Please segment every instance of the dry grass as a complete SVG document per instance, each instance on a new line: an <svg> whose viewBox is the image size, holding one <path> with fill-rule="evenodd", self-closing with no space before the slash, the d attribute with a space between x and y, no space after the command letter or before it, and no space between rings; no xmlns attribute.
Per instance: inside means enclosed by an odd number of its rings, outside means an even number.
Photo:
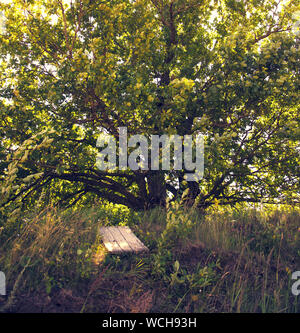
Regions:
<svg viewBox="0 0 300 333"><path fill-rule="evenodd" d="M0 302L1 311L28 312L227 312L300 312L297 298L291 294L291 273L300 269L300 211L289 207L273 210L267 208L260 210L244 207L237 209L232 209L215 206L204 217L195 212L178 210L168 211L158 209L128 218L127 222L141 239L151 250L149 254L142 258L134 255L126 256L108 256L98 235L99 226L108 223L107 214L94 207L88 210L63 212L51 207L35 214L27 215L22 218L21 228L2 239L2 250L0 256L1 270L5 271L8 283L8 297ZM116 216L112 224L118 224Z"/></svg>

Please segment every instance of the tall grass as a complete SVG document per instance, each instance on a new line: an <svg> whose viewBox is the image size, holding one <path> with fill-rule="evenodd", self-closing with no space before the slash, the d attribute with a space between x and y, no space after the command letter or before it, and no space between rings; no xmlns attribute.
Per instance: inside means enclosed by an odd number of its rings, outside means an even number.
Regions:
<svg viewBox="0 0 300 333"><path fill-rule="evenodd" d="M185 220L191 222L189 235L177 243L171 250L173 254L172 260L181 262L189 268L182 270L181 274L187 274L188 269L192 270L197 261L202 262L203 267L209 263L215 263L219 261L219 265L215 265L214 276L213 282L195 297L193 289L190 293L191 299L197 299L197 302L191 302L190 307L193 311L208 312L300 312L300 306L297 302L297 297L291 294L291 272L300 270L300 209L286 206L278 207L264 207L256 208L245 206L230 208L216 205L210 208L205 216L200 216L196 211L180 211L178 216L185 215ZM146 222L135 229L140 232L141 237L146 234L145 239L155 239L166 230L166 214L162 210L160 215L157 211L144 214L142 220ZM164 248L169 260L170 249ZM180 240L181 229L177 228ZM179 298L186 294L182 293Z"/></svg>
<svg viewBox="0 0 300 333"><path fill-rule="evenodd" d="M17 311L20 297L35 295L41 298L48 294L53 298L56 292L63 293L63 300L72 295L72 302L79 302L75 311L169 312L299 312L300 308L296 297L291 292L291 273L300 269L300 213L298 209L285 206L276 208L264 207L259 209L245 206L227 208L214 205L203 215L196 211L187 211L178 206L163 209L159 208L141 213L135 213L120 207L92 207L79 210L61 210L50 206L40 211L28 213L16 222L15 232L11 225L5 230L5 222L0 237L1 244L0 261L1 270L6 273L9 294L4 303L0 303L3 311ZM150 248L150 254L143 257L139 255L121 256L109 256L103 247L98 232L100 225L129 225L140 238Z"/></svg>
<svg viewBox="0 0 300 333"><path fill-rule="evenodd" d="M90 279L97 269L96 263L105 251L102 246L98 230L101 225L105 225L109 221L115 224L123 222L126 215L123 210L112 211L108 209L100 209L93 207L82 211L62 210L50 206L36 213L30 213L15 223L15 232L8 235L2 235L1 241L0 264L1 269L5 272L7 281L9 282L10 295L4 309L10 309L14 304L15 295L19 292L33 293L39 290L45 290L48 295L53 288L71 288L78 287L79 282ZM10 224L7 229L13 229Z"/></svg>

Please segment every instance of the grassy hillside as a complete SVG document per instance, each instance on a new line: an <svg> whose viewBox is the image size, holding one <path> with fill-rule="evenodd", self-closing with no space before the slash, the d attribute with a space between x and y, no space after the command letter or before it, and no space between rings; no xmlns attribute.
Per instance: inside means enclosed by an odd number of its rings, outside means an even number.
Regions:
<svg viewBox="0 0 300 333"><path fill-rule="evenodd" d="M96 206L86 209L61 211L53 207L29 213L17 220L0 222L1 234L0 270L6 273L8 296L0 298L0 308L2 312L272 312L300 312L299 299L291 293L291 273L300 269L300 209L285 206L276 208L239 206L234 208L220 207L217 202L204 216L194 211L184 211L175 205L167 210L157 209L142 213L134 213L123 208L112 206L100 207ZM149 248L150 252L144 255L108 255L102 245L98 230L101 225L119 225L128 225Z"/></svg>

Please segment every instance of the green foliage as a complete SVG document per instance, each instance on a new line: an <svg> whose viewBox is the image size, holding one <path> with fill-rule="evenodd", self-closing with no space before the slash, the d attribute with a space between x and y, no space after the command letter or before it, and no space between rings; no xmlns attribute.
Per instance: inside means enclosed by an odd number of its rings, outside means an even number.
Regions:
<svg viewBox="0 0 300 333"><path fill-rule="evenodd" d="M192 206L197 196L197 205L205 208L213 204L216 198L222 203L251 202L298 202L299 182L297 176L299 172L299 93L299 48L296 18L298 2L292 0L280 5L280 1L216 1L209 3L192 0L182 1L124 0L110 1L30 1L16 0L0 6L5 22L0 32L0 80L3 84L0 90L0 176L3 205L19 199L25 205L33 205L41 188L46 188L46 197L65 205L90 204L97 197L138 210L148 209L165 202L169 190L177 200L181 196L174 184L179 184L179 189L185 189L183 178L184 169L177 172L164 172L156 179L153 172L131 171L101 172L95 167L97 136L105 130L117 138L119 126L126 126L129 134L195 134L202 132L205 136L205 176L202 181L190 185L194 190L189 192L187 204ZM53 132L49 138L53 142L45 149L41 146L25 149L26 144L45 129ZM8 158L17 150L24 157L22 169Z"/></svg>
<svg viewBox="0 0 300 333"><path fill-rule="evenodd" d="M172 262L174 249L175 247L180 246L180 244L188 239L194 226L188 215L185 215L182 209L178 203L172 203L168 209L166 215L166 222L165 227L160 236L157 242L157 252L154 256L155 268L155 274L160 273L165 277L169 269L168 265Z"/></svg>
<svg viewBox="0 0 300 333"><path fill-rule="evenodd" d="M5 222L0 238L2 246L0 256L1 269L7 273L8 289L9 293L6 303L0 305L2 311L17 309L20 304L28 301L31 307L27 311L32 309L32 299L36 298L43 311L52 310L58 300L64 306L56 311L107 312L116 311L129 312L300 312L296 297L291 294L291 273L299 268L299 258L300 220L299 209L287 206L277 207L251 207L244 205L232 208L216 205L210 208L207 215L203 216L196 212L187 211L183 213L181 206L173 205L164 215L161 208L133 215L139 221L128 221L134 231L143 242L151 248L151 252L144 255L107 255L98 236L98 227L107 223L105 217L112 212L112 207L60 210L50 207L41 211L36 210L23 216L23 220L19 229L9 229ZM166 230L177 237L177 243L168 237ZM178 237L182 229L184 238Z"/></svg>
<svg viewBox="0 0 300 333"><path fill-rule="evenodd" d="M89 278L94 271L93 262L93 257L100 243L100 239L97 235L97 230L100 222L95 223L95 218L97 218L97 212L91 212L87 215L77 212L68 213L60 212L50 206L37 214L28 215L24 218L17 234L15 230L11 235L3 234L1 239L3 251L10 251L6 257L1 256L2 265L7 273L7 277L13 282L23 268L26 268L26 278L24 282L27 288L32 291L44 282L47 293L50 293L53 287L61 287L67 284L76 284L79 280Z"/></svg>
<svg viewBox="0 0 300 333"><path fill-rule="evenodd" d="M299 10L299 1L255 0L244 1L148 0L131 1L127 0L75 1L49 0L15 1L0 2L0 137L0 263L7 271L8 280L13 281L8 309L19 290L36 290L38 286L51 296L57 289L74 288L94 277L95 281L86 292L84 302L80 303L82 311L87 309L97 290L113 311L128 309L133 312L143 304L144 310L248 312L300 311L289 292L291 271L298 270L300 239L299 211L286 205L273 210L263 204L299 204L299 34L296 14ZM185 168L178 171L125 170L101 171L96 168L96 141L99 134L106 131L118 139L118 128L126 126L129 134L161 134L195 135L201 133L205 135L205 175L199 182L186 182L184 178ZM97 227L107 225L130 225L153 252L148 258L107 257L97 234ZM118 304L118 289L124 290L125 305ZM102 282L107 284L106 290L112 290L108 297L97 286ZM100 275L95 277L95 256L102 270ZM152 289L165 296L155 302ZM262 208L249 208L248 203L260 204Z"/></svg>
<svg viewBox="0 0 300 333"><path fill-rule="evenodd" d="M189 237L191 232L194 225L190 218L188 214L185 214L184 210L181 208L180 204L176 202L172 204L167 209L166 222L166 227L162 234L158 242L159 246L163 248L164 247L173 247L176 245L178 246L180 243L185 241Z"/></svg>

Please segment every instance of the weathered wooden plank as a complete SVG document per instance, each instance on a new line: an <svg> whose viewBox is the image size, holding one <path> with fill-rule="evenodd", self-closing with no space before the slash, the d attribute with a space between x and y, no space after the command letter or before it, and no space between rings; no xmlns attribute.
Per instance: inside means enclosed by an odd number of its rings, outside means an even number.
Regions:
<svg viewBox="0 0 300 333"><path fill-rule="evenodd" d="M132 249L128 243L126 239L125 239L120 231L119 227L117 227L111 226L113 227L109 227L109 231L111 232L112 236L124 253L125 252L132 252Z"/></svg>
<svg viewBox="0 0 300 333"><path fill-rule="evenodd" d="M100 232L102 239L103 243L107 250L112 253L121 253L122 251L122 250L119 245L113 237L111 233L107 227L102 227L100 228Z"/></svg>
<svg viewBox="0 0 300 333"><path fill-rule="evenodd" d="M134 252L145 252L149 251L147 247L138 239L129 227L125 226L126 227L120 227L120 231Z"/></svg>
<svg viewBox="0 0 300 333"><path fill-rule="evenodd" d="M109 227L101 227L100 232L104 245L108 251L115 254L125 252L123 253L132 252L145 252L149 250L134 234L129 227L122 227L124 226L118 227L111 226Z"/></svg>

